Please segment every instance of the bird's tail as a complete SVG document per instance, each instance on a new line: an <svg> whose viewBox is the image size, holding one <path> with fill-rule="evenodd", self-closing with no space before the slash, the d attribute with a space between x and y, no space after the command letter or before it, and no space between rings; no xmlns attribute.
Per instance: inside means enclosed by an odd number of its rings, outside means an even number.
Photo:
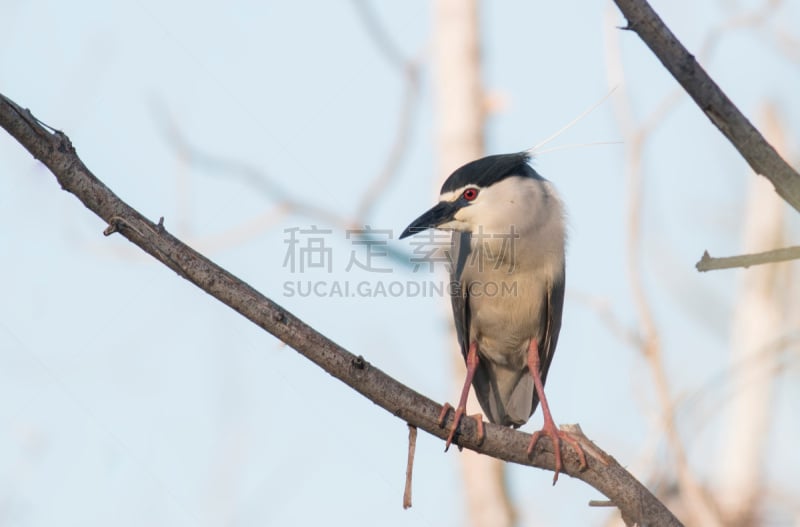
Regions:
<svg viewBox="0 0 800 527"><path fill-rule="evenodd" d="M501 425L518 427L526 423L537 407L538 401L532 376L528 372L527 368L520 372L512 370L483 361L480 365L473 380L473 385L480 404L488 420Z"/></svg>

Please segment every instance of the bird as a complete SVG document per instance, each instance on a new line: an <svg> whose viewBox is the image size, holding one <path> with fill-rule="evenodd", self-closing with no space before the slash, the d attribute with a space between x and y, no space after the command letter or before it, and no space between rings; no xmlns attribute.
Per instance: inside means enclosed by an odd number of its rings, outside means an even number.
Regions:
<svg viewBox="0 0 800 527"><path fill-rule="evenodd" d="M449 449L464 414L470 385L474 388L480 406L490 422L516 428L526 423L541 402L544 427L533 434L526 453L530 456L540 437L547 434L553 443L555 460L554 485L562 468L560 441L565 441L577 451L582 469L586 467L585 455L577 439L571 434L556 427L544 391L544 386L557 344L562 320L565 284L565 253L566 235L564 206L554 186L531 167L529 151L492 155L469 162L456 170L443 182L438 203L409 224L399 239L430 229L452 231L449 253L450 293L455 329L467 372L445 449ZM482 415L471 415L475 420L480 442L485 436ZM452 406L446 402L438 418L442 427Z"/></svg>

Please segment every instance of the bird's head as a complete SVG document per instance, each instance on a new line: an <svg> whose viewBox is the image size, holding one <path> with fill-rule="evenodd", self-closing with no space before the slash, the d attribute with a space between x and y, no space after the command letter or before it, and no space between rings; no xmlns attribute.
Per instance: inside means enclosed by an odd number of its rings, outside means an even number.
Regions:
<svg viewBox="0 0 800 527"><path fill-rule="evenodd" d="M509 227L526 219L520 216L526 212L526 203L531 203L530 195L539 192L539 187L544 180L528 164L529 156L527 152L489 156L468 163L453 172L443 184L438 203L415 220L402 233L399 239L430 229L449 230L472 233L482 228L487 232L508 232Z"/></svg>

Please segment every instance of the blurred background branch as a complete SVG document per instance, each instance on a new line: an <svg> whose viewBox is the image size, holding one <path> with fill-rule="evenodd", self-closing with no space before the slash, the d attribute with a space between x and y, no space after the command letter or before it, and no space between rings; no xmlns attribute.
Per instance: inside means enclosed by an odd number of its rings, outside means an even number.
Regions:
<svg viewBox="0 0 800 527"><path fill-rule="evenodd" d="M193 146L182 130L179 121L173 117L164 103L156 103L153 113L166 139L178 158L201 174L216 175L237 180L272 203L272 208L243 224L234 226L209 238L196 240L197 245L207 250L217 250L244 243L276 225L287 216L299 216L344 230L362 228L370 224L374 209L396 179L404 159L408 153L410 139L419 114L421 58L405 58L379 19L368 0L351 0L365 31L386 62L401 74L403 82L402 100L398 108L394 136L382 168L365 186L357 205L351 214L342 214L339 207L325 207L314 204L309 200L296 197L263 169L237 159L224 157L211 153L206 149ZM410 267L409 254L387 244L384 249L395 263ZM187 194L185 190L178 195L181 200ZM361 170L355 158L353 168ZM367 234L365 240L376 241Z"/></svg>
<svg viewBox="0 0 800 527"><path fill-rule="evenodd" d="M37 159L49 168L63 189L73 194L90 210L109 224L104 234L119 233L179 275L293 348L305 357L395 416L443 440L448 434L451 417L443 428L437 421L441 406L421 395L369 364L363 357L353 355L248 285L169 234L161 221L156 225L118 197L83 164L67 136L61 132L50 134L30 113L0 93L0 125ZM644 487L615 461L584 436L589 460L588 468L579 472L577 456L566 456L565 472L588 483L607 496L619 509L629 525L653 524L680 527L680 522ZM463 429L458 440L460 446L495 458L520 464L554 469L555 463L552 451L538 451L530 458L525 447L530 439L529 435L509 428L486 423L486 436L479 441L475 424Z"/></svg>
<svg viewBox="0 0 800 527"><path fill-rule="evenodd" d="M744 250L755 180L740 158L638 38L615 28L625 24L612 2L477 3L477 18L458 20L477 43L478 64L444 74L439 67L463 64L470 53L457 46L439 56L439 16L432 2L190 3L60 3L13 0L2 10L7 30L0 34L0 80L7 94L25 99L45 120L68 130L88 162L129 201L204 252L210 252L260 290L280 292L288 284L423 283L441 276L409 269L410 245L395 241L384 246L396 272L389 275L334 271L296 273L285 265L286 232L301 223L330 228L334 254L357 250L338 232L370 225L398 229L430 202L447 170L475 155L519 150L548 135L585 104L619 85L611 100L570 130L579 144L598 144L625 131L626 146L535 157L535 168L557 186L567 206L570 237L564 327L548 387L560 422L578 422L681 518L732 525L795 525L799 514L796 401L800 364L797 262L786 264L756 281L746 270L700 274L692 266L704 249L720 255ZM414 508L405 511L397 504L407 445L405 425L352 393L225 308L178 279L118 237L98 243L96 218L75 214L72 197L50 190L50 176L8 136L0 136L0 246L6 256L0 284L0 393L0 465L12 467L0 477L0 524L50 525L53 518L80 525L260 525L267 516L276 524L460 525L483 519L463 506L468 495L489 496L515 525L620 525L619 515L578 505L601 496L566 477L553 489L548 476L476 455L441 454L441 442L424 433L418 439ZM764 108L774 106L784 158L797 166L799 3L773 0L655 3L661 17L737 105L777 148ZM281 302L326 335L439 401L452 398L451 378L462 369L442 295L289 295L284 289ZM773 334L743 336L742 301L763 303ZM470 136L474 149L444 165L444 125L456 139ZM471 491L461 476L471 457L493 466ZM800 233L800 217L786 216L783 237L790 242ZM340 415L348 415L348 434L321 434L319 430L341 430ZM733 418L747 404L767 415ZM755 476L749 485L732 485L743 473ZM297 433L274 434L276 421ZM767 434L753 429L766 418ZM732 459L735 444L749 445Z"/></svg>
<svg viewBox="0 0 800 527"><path fill-rule="evenodd" d="M627 19L629 24L623 29L634 30L712 122L731 142L756 173L771 181L779 195L798 211L800 211L800 176L775 150L723 92L663 22L646 0L614 0L617 5Z"/></svg>

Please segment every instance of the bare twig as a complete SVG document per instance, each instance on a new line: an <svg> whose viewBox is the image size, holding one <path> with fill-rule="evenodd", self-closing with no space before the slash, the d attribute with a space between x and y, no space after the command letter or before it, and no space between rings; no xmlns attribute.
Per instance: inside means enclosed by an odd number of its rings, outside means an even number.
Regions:
<svg viewBox="0 0 800 527"><path fill-rule="evenodd" d="M210 154L190 145L173 119L164 116L167 112L158 112L167 140L173 147L188 163L203 167L212 174L223 173L236 178L249 187L257 191L269 200L274 201L282 211L319 219L331 225L347 228L353 226L350 219L327 208L315 206L293 198L290 193L262 169L239 160Z"/></svg>
<svg viewBox="0 0 800 527"><path fill-rule="evenodd" d="M419 86L420 60L416 58L406 59L391 39L367 0L353 0L357 12L376 47L388 62L402 72L404 79L404 93L398 113L398 122L393 141L382 169L366 187L352 215L343 215L329 208L310 204L294 197L264 170L236 159L213 155L191 145L181 131L178 125L162 107L155 113L168 141L183 160L190 164L203 167L211 173L223 173L236 178L274 203L277 214L269 214L273 219L292 214L316 219L343 229L356 228L366 225L377 201L398 174L401 163L407 152L420 98ZM250 220L248 227L238 226L217 236L226 245L231 245L234 238L239 242L246 238L245 234L256 235L273 224L262 219ZM408 264L408 256L388 247L388 256L399 262ZM200 240L198 245L205 246L205 240ZM257 223L260 228L252 229Z"/></svg>
<svg viewBox="0 0 800 527"><path fill-rule="evenodd" d="M720 41L723 36L733 30L748 28L758 29L765 26L770 18L780 11L778 9L783 0L764 0L762 4L754 9L748 11L735 13L716 26L710 29L697 55L704 60L713 50Z"/></svg>
<svg viewBox="0 0 800 527"><path fill-rule="evenodd" d="M706 115L729 140L750 165L756 173L765 176L771 181L779 195L800 212L800 176L777 152L729 99L663 22L646 0L613 0L629 22L625 28L635 31Z"/></svg>
<svg viewBox="0 0 800 527"><path fill-rule="evenodd" d="M77 155L68 137L62 133L51 134L34 120L26 117L18 105L0 94L0 124L37 159L49 168L64 190L71 192L88 208L108 223L115 217L125 219L115 224L122 235L171 269L293 348L326 371L391 413L441 439L446 438L452 418L441 428L437 422L441 406L400 383L366 361L342 348L254 289L192 249L129 206L92 174ZM646 488L609 456L602 461L590 456L587 470L579 472L578 457L567 450L565 458L565 472L588 483L605 495L619 507L624 517L642 524L673 526L682 524ZM553 470L555 461L551 443L545 440L530 459L525 452L531 435L488 423L484 440L479 443L475 424L468 420L462 424L458 442L466 448L511 462Z"/></svg>
<svg viewBox="0 0 800 527"><path fill-rule="evenodd" d="M213 250L239 244L274 226L278 221L291 214L317 220L344 230L362 228L369 223L368 218L372 207L397 174L400 163L406 152L415 109L419 95L416 76L412 84L409 80L394 143L384 167L380 173L372 182L362 196L355 215L350 216L341 214L333 209L312 204L296 198L263 169L236 159L211 154L189 144L176 123L163 111L157 112L167 140L184 161L190 164L201 167L212 174L222 173L237 179L275 204L272 209L248 221L213 236L193 241L193 245ZM411 266L410 254L389 244L384 247L389 258L401 265ZM366 234L365 239L378 240Z"/></svg>
<svg viewBox="0 0 800 527"><path fill-rule="evenodd" d="M614 0L629 20L627 28L637 32L697 103L728 138L756 171L766 176L786 201L798 208L800 178L739 112L663 24L645 1ZM720 524L718 507L696 480L689 468L685 451L676 430L675 404L670 396L665 375L659 340L647 330L654 329L652 315L641 287L641 272L629 246L629 260L635 300L644 328L645 344L643 350L654 376L654 383L663 419L664 431L676 461L676 470L681 491L695 523L706 525ZM630 110L621 111L623 127L628 127L631 136L628 164L631 176L640 173L641 151L647 134L664 116L663 110L675 103L677 91L663 101L663 105L637 128ZM725 31L738 27L763 25L772 12L769 1L757 10L747 14L733 17L713 30L706 38L701 50L702 55L709 53ZM640 205L634 201L630 207L632 224L629 239L634 243L633 254L640 252L639 229L635 224L640 216ZM640 177L632 177L631 182L631 199L640 192ZM622 68L620 63L618 69L621 75Z"/></svg>
<svg viewBox="0 0 800 527"><path fill-rule="evenodd" d="M590 500L589 503L588 503L590 507L613 507L615 506L612 501L606 500Z"/></svg>
<svg viewBox="0 0 800 527"><path fill-rule="evenodd" d="M409 434L408 456L407 460L406 477L403 499L403 508L408 510L412 505L412 478L416 444L417 430L415 426L408 424Z"/></svg>
<svg viewBox="0 0 800 527"><path fill-rule="evenodd" d="M695 266L699 272L704 272L715 270L737 268L749 268L750 266L781 262L792 260L800 259L800 245L757 253L740 255L725 257L711 257L706 250Z"/></svg>
<svg viewBox="0 0 800 527"><path fill-rule="evenodd" d="M568 292L569 298L577 301L593 312L609 331L621 341L629 345L635 349L640 349L643 344L643 340L637 331L633 328L627 326L614 311L607 299L593 296L587 293L569 289Z"/></svg>
<svg viewBox="0 0 800 527"><path fill-rule="evenodd" d="M374 205L397 174L400 164L406 153L413 126L420 95L419 90L420 60L405 57L380 21L368 0L352 0L365 28L377 48L388 62L404 76L404 93L394 140L383 169L367 188L358 204L354 217L363 222L369 217Z"/></svg>
<svg viewBox="0 0 800 527"><path fill-rule="evenodd" d="M775 394L777 377L767 368L746 369L736 368L731 376L730 383L732 390L725 416L717 470L718 499L725 518L731 524L745 525L753 522L764 511L762 498L763 484L767 471L764 461L769 442L769 430L773 420L773 398ZM785 283L787 268L786 264L761 267L739 275L738 293L731 322L730 355L733 362L760 355L765 343L771 342L792 319L786 312L787 289ZM743 248L749 252L762 251L768 248L782 245L786 234L784 203L772 191L768 182L759 178L751 178L748 183L747 202L743 212ZM760 120L767 136L781 153L786 153L785 134L774 106L767 102L762 107ZM730 462L734 456L736 463Z"/></svg>
<svg viewBox="0 0 800 527"><path fill-rule="evenodd" d="M315 205L296 198L265 171L258 167L238 160L208 153L189 144L179 128L164 112L159 112L160 120L168 141L186 162L202 167L212 173L222 173L237 178L249 187L261 193L265 198L275 202L274 207L258 216L215 235L191 241L193 245L210 250L215 250L239 244L273 227L281 220L291 214L317 220L344 230L363 228L368 222L365 217L352 217L341 214L330 208ZM366 199L368 194L373 201L390 181L394 174L405 149L405 138L394 150L386 167L379 178L380 183L372 184L362 200L363 213L368 213L369 200ZM397 263L407 267L412 265L410 257L408 253L392 245L383 246L387 257ZM380 240L367 234L364 240Z"/></svg>
<svg viewBox="0 0 800 527"><path fill-rule="evenodd" d="M374 11L369 0L353 0L353 3L365 29L366 29L375 46L387 61L393 66L399 69L405 69L408 62L404 57L398 46L391 38Z"/></svg>
<svg viewBox="0 0 800 527"><path fill-rule="evenodd" d="M643 191L642 156L645 142L651 129L665 113L665 109L675 101L674 97L668 95L645 123L638 125L624 88L619 97L614 99L615 116L627 140L625 167L629 191L628 200L628 230L626 255L633 298L641 326L640 349L651 373L664 434L675 462L675 468L681 491L694 524L710 526L719 525L715 508L690 469L685 448L678 432L673 401L665 368L660 337L652 307L645 291L643 273L641 268ZM624 69L616 35L609 34L607 40L607 55L609 75L609 84L616 85L624 79Z"/></svg>
<svg viewBox="0 0 800 527"><path fill-rule="evenodd" d="M383 168L376 178L372 181L362 195L355 212L354 217L361 221L365 221L371 214L373 207L399 171L400 164L406 153L413 126L419 99L419 68L415 63L409 62L405 69L405 83L403 101L399 113L399 120L395 134L395 138Z"/></svg>
<svg viewBox="0 0 800 527"><path fill-rule="evenodd" d="M711 422L713 417L721 414L732 401L735 389L732 385L732 379L738 376L746 379L767 376L776 377L787 371L792 365L792 361L800 363L800 356L797 352L800 341L800 332L794 331L782 335L765 344L755 353L746 357L734 359L733 363L724 368L691 393L685 394L677 404L683 412L688 414L696 430L700 431Z"/></svg>

